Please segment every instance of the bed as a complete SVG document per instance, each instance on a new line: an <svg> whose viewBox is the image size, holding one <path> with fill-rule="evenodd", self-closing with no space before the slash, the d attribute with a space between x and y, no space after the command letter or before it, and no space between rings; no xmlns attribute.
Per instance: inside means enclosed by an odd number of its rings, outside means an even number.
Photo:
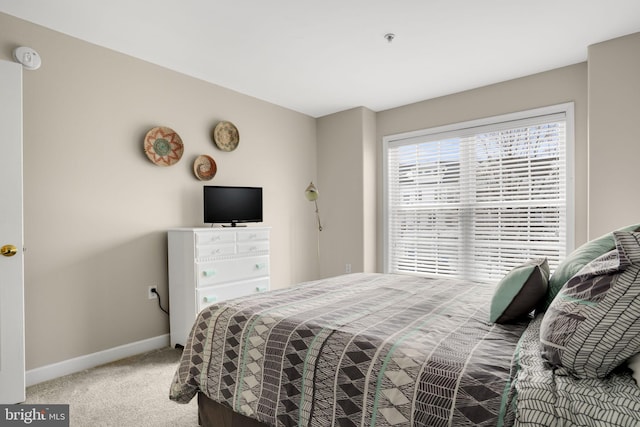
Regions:
<svg viewBox="0 0 640 427"><path fill-rule="evenodd" d="M404 275L356 273L305 283L293 287L225 302L208 307L199 314L188 339L170 390L170 399L184 404L197 396L201 425L221 427L308 426L497 426L640 425L640 390L625 363L615 366L602 378L579 378L567 367L551 365L539 349L545 314L516 316L499 323L492 319L497 285L455 279L429 278ZM605 274L618 274L629 266L619 263L617 267ZM545 272L537 264L527 269ZM559 312L552 304L547 311Z"/></svg>

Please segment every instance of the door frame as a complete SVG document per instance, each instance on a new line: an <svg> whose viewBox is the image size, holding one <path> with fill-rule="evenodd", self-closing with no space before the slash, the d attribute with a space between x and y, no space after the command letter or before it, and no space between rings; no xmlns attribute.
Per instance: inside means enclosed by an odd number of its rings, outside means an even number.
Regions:
<svg viewBox="0 0 640 427"><path fill-rule="evenodd" d="M0 256L0 404L12 404L22 402L26 400L25 382L24 293L23 212L23 144L22 65L12 62L0 60L0 115L0 145L2 152L0 159L0 168L3 178L0 188L0 199L3 203L0 212L0 247L9 244L17 247L13 256Z"/></svg>

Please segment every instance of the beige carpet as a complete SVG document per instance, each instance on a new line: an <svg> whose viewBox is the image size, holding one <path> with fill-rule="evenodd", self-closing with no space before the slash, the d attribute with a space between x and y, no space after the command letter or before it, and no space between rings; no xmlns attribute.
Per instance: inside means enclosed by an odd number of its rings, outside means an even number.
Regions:
<svg viewBox="0 0 640 427"><path fill-rule="evenodd" d="M169 400L168 396L170 386L181 352L168 347L164 349L154 351L29 387L26 392L28 404L70 404L70 426L80 427L107 426L127 427L132 426L197 426L197 406L195 398L187 405L179 404Z"/></svg>

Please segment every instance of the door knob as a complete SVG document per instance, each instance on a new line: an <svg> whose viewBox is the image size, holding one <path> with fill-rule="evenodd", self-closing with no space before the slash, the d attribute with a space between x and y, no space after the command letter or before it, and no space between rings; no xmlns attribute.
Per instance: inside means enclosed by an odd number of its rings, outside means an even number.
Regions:
<svg viewBox="0 0 640 427"><path fill-rule="evenodd" d="M0 253L4 256L9 257L13 256L17 254L17 250L16 246L8 244L9 245L5 245L0 248Z"/></svg>

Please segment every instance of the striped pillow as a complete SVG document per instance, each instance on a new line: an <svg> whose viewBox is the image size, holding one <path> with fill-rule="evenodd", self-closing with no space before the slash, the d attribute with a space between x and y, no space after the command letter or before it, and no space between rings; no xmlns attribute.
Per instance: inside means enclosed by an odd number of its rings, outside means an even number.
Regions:
<svg viewBox="0 0 640 427"><path fill-rule="evenodd" d="M550 366L559 369L559 373L570 374L580 378L603 378L619 365L635 354L640 352L640 232L614 232L616 250L608 253L591 262L566 283L552 303L542 321L540 333L542 356Z"/></svg>

